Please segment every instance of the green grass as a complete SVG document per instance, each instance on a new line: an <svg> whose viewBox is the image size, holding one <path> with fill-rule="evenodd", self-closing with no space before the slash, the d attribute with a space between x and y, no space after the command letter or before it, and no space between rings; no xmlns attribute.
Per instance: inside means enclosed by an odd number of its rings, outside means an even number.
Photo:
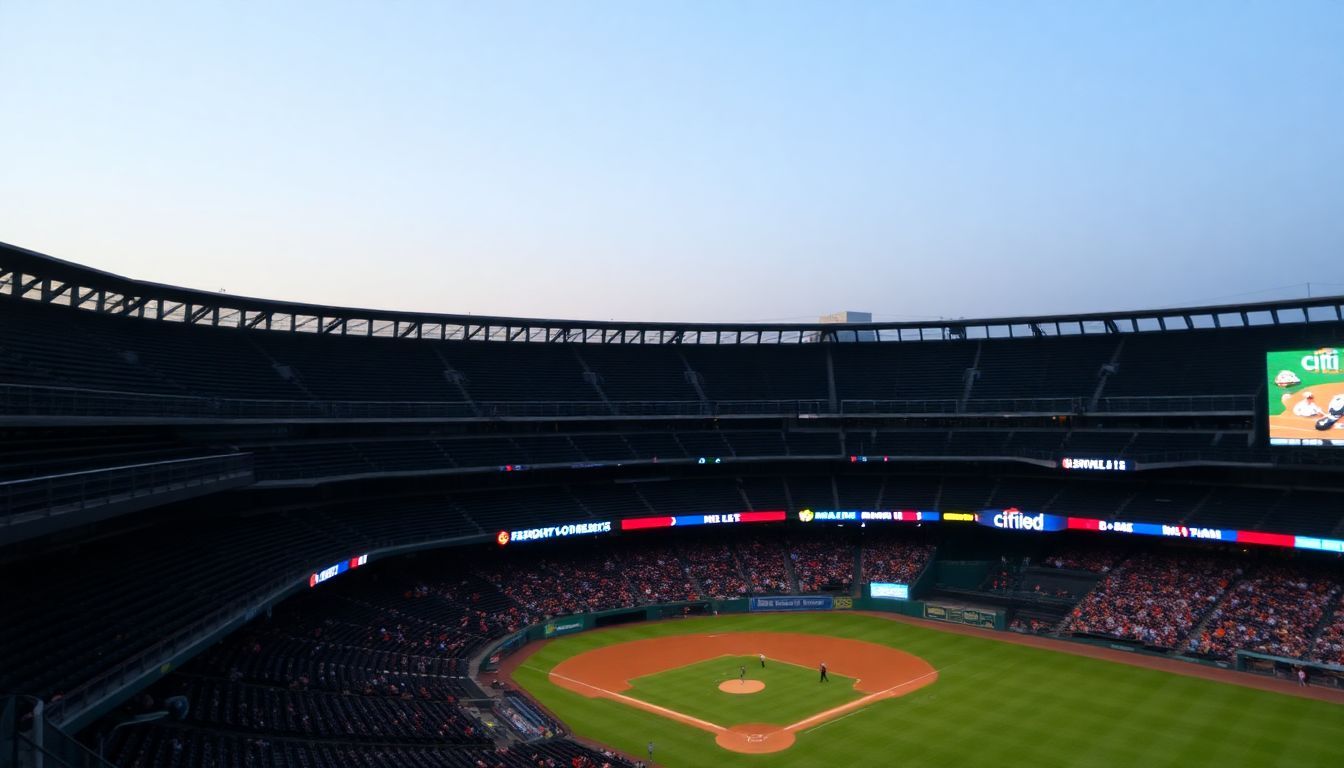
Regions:
<svg viewBox="0 0 1344 768"><path fill-rule="evenodd" d="M901 766L1074 768L1126 766L1163 767L1344 766L1344 706L969 636L860 614L741 615L650 623L560 638L543 648L515 672L515 679L578 734L642 758L648 740L656 741L656 762L670 767ZM743 755L718 749L711 734L607 699L588 698L551 684L546 674L557 662L586 650L636 639L697 632L774 631L840 636L891 645L924 658L941 672L938 682L905 696L879 702L800 734L794 747L772 755Z"/></svg>
<svg viewBox="0 0 1344 768"><path fill-rule="evenodd" d="M784 726L861 697L853 688L855 680L830 673L830 683L819 683L817 670L773 660L763 669L755 656L725 656L631 680L632 689L624 694L726 727L747 723L770 723ZM743 695L722 692L717 688L724 680L737 685L740 666L747 669L747 679L763 681L767 687L759 693Z"/></svg>

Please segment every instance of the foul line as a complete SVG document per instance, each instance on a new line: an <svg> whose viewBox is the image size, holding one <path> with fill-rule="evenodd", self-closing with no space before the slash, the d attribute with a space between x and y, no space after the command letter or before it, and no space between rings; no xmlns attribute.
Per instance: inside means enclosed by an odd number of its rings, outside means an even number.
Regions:
<svg viewBox="0 0 1344 768"><path fill-rule="evenodd" d="M716 734L726 732L728 729L713 723L667 708L598 687L586 682L568 677L555 672L551 670L550 676L597 692L604 696L620 701L634 707L655 713L676 720L690 723L702 729Z"/></svg>
<svg viewBox="0 0 1344 768"><path fill-rule="evenodd" d="M937 669L867 696L806 718L783 729L789 731L798 731L815 722L820 726L826 724L840 714L847 716L875 701L886 697L892 692L904 687L914 684L931 677L936 677L939 673Z"/></svg>
<svg viewBox="0 0 1344 768"><path fill-rule="evenodd" d="M790 732L809 732L859 712L875 701L888 697L892 692L938 675L941 670L934 670L911 679L853 701L811 716L778 730ZM548 676L594 691L602 696L619 701L633 707L686 723L715 734L726 733L729 729L684 713L605 689L549 670ZM545 671L525 665L521 667L540 672ZM806 727L814 723L818 723L810 728Z"/></svg>
<svg viewBox="0 0 1344 768"><path fill-rule="evenodd" d="M842 715L832 720L826 721L806 730L802 731L802 733L809 733L824 727L830 724L837 722L855 714L863 710L860 708Z"/></svg>

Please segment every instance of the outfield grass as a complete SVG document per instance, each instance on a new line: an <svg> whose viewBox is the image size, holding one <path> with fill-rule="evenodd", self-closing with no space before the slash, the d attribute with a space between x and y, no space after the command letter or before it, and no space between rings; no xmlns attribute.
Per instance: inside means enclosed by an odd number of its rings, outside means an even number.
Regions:
<svg viewBox="0 0 1344 768"><path fill-rule="evenodd" d="M819 683L817 670L773 660L762 670L756 656L725 656L675 669L631 680L632 689L622 693L726 727L748 723L768 723L787 725L861 697L863 694L853 689L855 680L834 674L828 674L830 683ZM746 667L748 679L764 682L767 688L759 693L744 695L723 692L718 689L721 682L737 683L740 667Z"/></svg>
<svg viewBox="0 0 1344 768"><path fill-rule="evenodd" d="M1263 766L1344 766L1344 706L906 624L863 615L837 613L742 615L649 623L556 639L530 658L514 674L515 679L578 734L642 758L647 741L656 741L656 763L677 768L724 766L884 766L1005 767L1217 766L1224 768ZM561 660L590 649L636 639L697 632L776 631L841 636L890 645L922 657L939 670L938 682L903 697L882 701L799 734L795 746L775 754L747 755L721 750L709 733L610 700L586 697L549 683L546 672Z"/></svg>

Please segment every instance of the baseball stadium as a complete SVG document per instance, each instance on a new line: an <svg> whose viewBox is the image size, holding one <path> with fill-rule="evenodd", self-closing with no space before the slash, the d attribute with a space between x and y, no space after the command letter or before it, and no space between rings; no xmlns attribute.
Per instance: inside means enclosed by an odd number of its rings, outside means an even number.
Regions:
<svg viewBox="0 0 1344 768"><path fill-rule="evenodd" d="M868 323L652 323L413 313L260 299L136 280L11 245L0 245L0 421L5 432L0 522L4 622L0 638L0 764L22 766L281 768L753 766L1340 766L1344 761L1344 457L1344 296L1086 314Z"/></svg>

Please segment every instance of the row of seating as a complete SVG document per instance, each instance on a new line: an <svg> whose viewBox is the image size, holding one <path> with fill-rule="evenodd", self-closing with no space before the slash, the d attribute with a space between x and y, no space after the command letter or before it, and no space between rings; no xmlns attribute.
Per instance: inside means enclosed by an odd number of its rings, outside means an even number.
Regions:
<svg viewBox="0 0 1344 768"><path fill-rule="evenodd" d="M1179 486L1112 481L1065 484L1055 493L1032 478L892 475L723 477L688 480L548 486L526 485L526 473L495 489L389 497L383 491L363 498L355 493L323 504L280 510L257 510L241 525L224 498L216 511L203 501L166 508L154 520L153 526L89 543L76 550L56 549L34 561L0 565L0 600L6 607L6 629L0 633L0 687L48 696L71 689L211 613L281 579L301 583L313 569L365 551L428 541L491 537L496 530L527 528L543 522L567 522L633 516L780 509L981 509L987 506L1033 508L1021 499L1046 500L1035 509L1060 514L1340 536L1341 516L1338 494L1324 490L1294 491L1229 487L1190 491ZM755 586L720 553L688 563L693 577L708 593L726 596L749 593ZM66 649L55 663L40 650L52 645ZM174 586L174 599L166 603L159 599L165 582ZM662 584L642 584L631 589L665 591ZM759 576L788 583L786 573Z"/></svg>
<svg viewBox="0 0 1344 768"><path fill-rule="evenodd" d="M968 394L974 398L1090 398L1097 393L1102 366L1114 366L1102 391L1109 396L1252 395L1263 382L1263 349L1309 346L1321 342L1319 327L1285 326L1124 335L879 344L729 345L614 345L453 342L236 330L116 317L23 301L11 302L0 325L0 356L9 382L136 392L289 400L488 401L547 401L582 402L672 400L806 400L828 400L831 380L841 400L960 400L966 393L966 370L978 370ZM1209 370L1218 370L1218 391L1208 391Z"/></svg>

